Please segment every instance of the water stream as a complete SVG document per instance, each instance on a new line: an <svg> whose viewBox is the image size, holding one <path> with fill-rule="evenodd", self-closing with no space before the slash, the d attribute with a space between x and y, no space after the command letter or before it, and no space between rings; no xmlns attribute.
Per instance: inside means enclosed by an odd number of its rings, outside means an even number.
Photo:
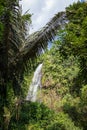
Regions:
<svg viewBox="0 0 87 130"><path fill-rule="evenodd" d="M30 84L29 90L27 95L26 100L30 101L35 102L37 98L37 97L38 88L39 90L42 86L41 82L42 72L42 64L39 64L34 73L34 74L31 85Z"/></svg>

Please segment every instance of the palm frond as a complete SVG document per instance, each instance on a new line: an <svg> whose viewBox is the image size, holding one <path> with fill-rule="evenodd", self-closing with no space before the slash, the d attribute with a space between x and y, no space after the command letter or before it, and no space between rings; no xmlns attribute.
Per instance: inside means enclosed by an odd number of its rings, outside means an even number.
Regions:
<svg viewBox="0 0 87 130"><path fill-rule="evenodd" d="M23 24L21 23L23 22L21 18L21 13L19 8L16 4L16 7L13 3L12 6L13 6L10 13L11 14L8 23L9 30L8 33L8 38L7 36L8 43L7 52L8 56L7 57L8 61L7 62L9 73L10 78L14 77L13 78L13 82L14 81L18 79L20 80L20 77L23 76L24 68L25 68L24 66L29 59L34 57L40 54L41 54L42 50L46 48L48 44L48 41L51 41L54 37L56 34L57 30L63 27L66 23L67 17L66 19L66 14L65 12L61 12L57 14L52 18L50 22L47 23L45 27L44 27L38 31L32 34L26 39L25 40L25 35L26 31Z"/></svg>
<svg viewBox="0 0 87 130"><path fill-rule="evenodd" d="M3 40L1 41L0 42L0 76L2 80L3 81L4 81L6 85L9 79L10 80L14 80L12 81L20 79L19 76L20 78L21 68L20 70L19 64L17 64L18 66L15 66L15 61L12 62L12 60L16 55L17 54L19 53L21 48L24 46L25 36L26 30L22 24L21 14L21 10L19 6L19 0L10 0L6 1L6 0L4 2L5 6L3 7L4 9L4 11L1 17L3 18L1 19L4 26L3 36ZM6 89L4 90L4 87L1 88L3 89L1 90L5 91ZM2 85L3 86L3 82L2 83L0 82ZM19 68L20 71L18 71ZM10 64L11 63L13 64Z"/></svg>
<svg viewBox="0 0 87 130"><path fill-rule="evenodd" d="M17 53L17 54L14 58L13 60L16 60L20 58L23 58L24 62L25 61L30 58L34 58L33 57L38 55L42 53L40 52L47 47L48 43L48 41L51 41L54 37L55 36L57 31L65 26L67 20L66 15L66 13L64 12L60 12L54 16L51 20L51 21L46 24L43 28L36 32L30 35L25 41L25 43L23 47L21 48L19 53Z"/></svg>
<svg viewBox="0 0 87 130"><path fill-rule="evenodd" d="M9 31L10 34L8 38L9 40L9 44L12 44L10 46L9 53L10 55L10 50L13 50L14 51L13 56L11 54L11 57L14 57L15 54L19 52L20 48L22 47L24 43L25 35L26 30L25 29L22 25L21 13L19 7L18 8L16 4L16 8L13 4L13 9L11 11L10 19L9 23L10 27L10 33Z"/></svg>

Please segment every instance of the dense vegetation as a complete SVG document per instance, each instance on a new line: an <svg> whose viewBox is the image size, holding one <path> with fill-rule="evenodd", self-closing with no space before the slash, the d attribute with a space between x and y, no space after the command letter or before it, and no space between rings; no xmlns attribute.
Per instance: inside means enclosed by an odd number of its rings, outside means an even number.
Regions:
<svg viewBox="0 0 87 130"><path fill-rule="evenodd" d="M27 52L25 56L25 50L22 55L20 50L25 46L25 42L27 33L27 24L31 22L31 15L29 14L22 15L19 5L19 1L15 0L11 1L1 0L0 3L0 130L86 130L87 128L87 69L87 36L86 38L87 30L87 3L82 3L78 2L66 8L66 14L69 21L66 26L62 30L58 31L57 36L58 36L57 40L53 42L52 49L48 50L43 54L36 60L31 58L35 57L34 53L38 50L34 48L31 49L32 54L28 53ZM38 98L42 101L42 103L38 102L33 103L24 100L28 90L29 84L32 78L35 69L37 65L43 61L43 67L42 74L43 72L42 83L42 93L38 94ZM40 47L38 49L40 54L41 52Z"/></svg>
<svg viewBox="0 0 87 130"><path fill-rule="evenodd" d="M85 130L87 129L87 124L86 126L87 118L86 119L87 111L87 106L86 102L87 102L86 98L87 86L87 60L87 47L86 49L87 39L86 35L87 31L87 3L79 3L79 2L76 4L72 4L74 5L66 8L66 13L69 20L69 22L64 29L64 30L58 32L58 40L56 40L53 47L44 57L45 58L44 62L44 75L43 77L44 93L48 95L48 97L46 97L45 103L51 108L57 111L59 110L65 113L67 113L72 120L76 126L81 127ZM52 103L50 105L49 102L49 98L50 98Z"/></svg>
<svg viewBox="0 0 87 130"><path fill-rule="evenodd" d="M31 16L30 14L21 15L21 9L19 6L19 1L17 0L11 0L13 1L7 0L1 0L0 3L0 129L8 129L4 127L7 127L12 114L13 106L14 103L16 98L22 94L21 89L21 80L23 79L21 75L23 73L23 69L24 67L20 64L23 64L22 61L23 58L19 57L18 59L20 50L22 47L25 39L26 33L27 27L26 29L27 24L31 22L30 20Z"/></svg>

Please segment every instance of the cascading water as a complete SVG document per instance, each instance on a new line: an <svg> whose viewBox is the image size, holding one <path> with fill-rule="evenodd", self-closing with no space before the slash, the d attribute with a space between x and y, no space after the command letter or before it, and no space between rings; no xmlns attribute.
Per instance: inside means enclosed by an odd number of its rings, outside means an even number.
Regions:
<svg viewBox="0 0 87 130"><path fill-rule="evenodd" d="M42 87L41 81L42 73L41 72L42 68L42 64L39 64L34 73L34 74L31 85L30 85L27 97L26 98L27 101L30 101L35 102L36 101L38 89Z"/></svg>

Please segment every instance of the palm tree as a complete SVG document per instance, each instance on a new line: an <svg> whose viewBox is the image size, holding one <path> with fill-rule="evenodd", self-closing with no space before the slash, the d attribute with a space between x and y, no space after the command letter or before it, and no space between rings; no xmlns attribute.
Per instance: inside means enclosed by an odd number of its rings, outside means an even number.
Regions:
<svg viewBox="0 0 87 130"><path fill-rule="evenodd" d="M1 41L0 39L0 78L1 76L0 83L0 101L1 99L0 108L0 113L1 117L0 119L0 124L4 124L2 123L1 123L3 119L3 115L4 111L3 109L7 104L7 93L8 82L10 82L12 83L12 87L16 96L21 94L21 86L20 84L23 79L23 74L25 70L25 65L29 59L31 59L40 54L42 50L43 49L47 47L48 41L51 41L54 37L56 34L57 30L61 28L65 25L67 18L66 19L66 14L65 12L61 12L55 15L49 23L47 23L45 27L44 27L40 30L30 35L26 38L26 25L22 15L21 14L21 9L19 5L19 0L3 0L0 6L4 7L3 8L2 15L0 16L1 18L0 23L2 23L4 29L3 30L3 37ZM1 129L4 129L4 125L0 125Z"/></svg>

